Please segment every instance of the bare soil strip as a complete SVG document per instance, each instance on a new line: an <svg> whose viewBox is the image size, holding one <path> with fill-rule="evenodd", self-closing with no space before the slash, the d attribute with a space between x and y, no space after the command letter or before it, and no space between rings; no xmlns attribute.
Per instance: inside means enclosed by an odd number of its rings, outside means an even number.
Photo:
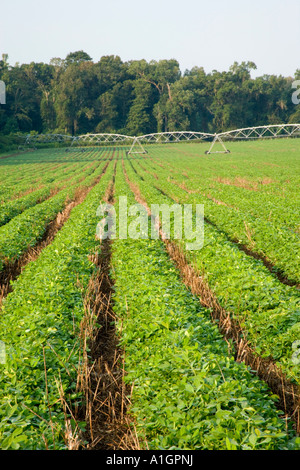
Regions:
<svg viewBox="0 0 300 470"><path fill-rule="evenodd" d="M140 448L133 421L126 413L128 407L130 403L131 389L124 381L125 372L124 367L124 352L119 345L119 338L116 332L116 318L113 308L112 296L113 290L113 281L110 276L111 262L111 247L112 241L109 237L102 241L100 254L95 255L92 260L97 267L97 275L91 280L87 296L85 309L87 313L86 319L93 315L98 326L88 333L88 338L83 342L88 343L90 352L79 380L80 384L79 389L85 393L85 407L79 411L79 415L86 423L86 430L83 437L86 450L135 450ZM109 187L104 200L110 204L114 204L114 179Z"/></svg>
<svg viewBox="0 0 300 470"><path fill-rule="evenodd" d="M259 357L251 347L247 340L247 332L243 331L238 321L232 318L229 312L220 306L216 297L203 277L196 267L190 265L180 247L173 241L164 239L165 246L170 257L179 271L183 281L193 294L197 296L201 304L205 307L210 309L212 320L217 323L220 331L229 345L229 340L232 340L235 349L234 353L236 362L243 362L251 368L270 388L273 393L279 396L278 408L284 412L286 418L291 420L294 424L295 429L298 434L300 433L300 392L299 387L289 381L272 360ZM143 204L150 216L151 212L146 202L142 197L138 187L133 183L129 179L124 166L123 167L126 179L130 186L138 203Z"/></svg>
<svg viewBox="0 0 300 470"><path fill-rule="evenodd" d="M100 180L108 167L109 161L108 161L99 177L98 176L90 187L80 188L75 193L73 200L67 203L63 211L58 213L55 219L48 225L42 238L34 247L31 247L19 258L15 262L6 264L0 273L0 309L1 307L1 303L8 293L12 291L11 281L15 280L21 273L24 268L28 263L37 259L43 249L52 242L57 232L61 229L68 219L72 209L83 201L89 192Z"/></svg>

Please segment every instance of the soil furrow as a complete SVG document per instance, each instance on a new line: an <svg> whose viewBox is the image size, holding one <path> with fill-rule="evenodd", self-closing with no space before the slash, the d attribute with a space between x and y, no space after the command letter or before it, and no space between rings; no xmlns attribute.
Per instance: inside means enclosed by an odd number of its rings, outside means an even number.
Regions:
<svg viewBox="0 0 300 470"><path fill-rule="evenodd" d="M85 394L85 407L80 412L86 423L86 430L84 436L86 450L134 450L139 448L138 440L132 429L130 418L126 413L130 400L131 390L129 386L124 383L125 372L124 367L124 352L119 345L119 340L116 330L116 318L113 308L112 296L113 290L113 281L110 275L112 253L111 248L112 241L109 236L101 242L101 250L92 260L97 268L97 274L90 282L89 290L86 299L86 310L96 318L97 327L89 336L88 341L90 353L81 378L82 383L81 388ZM114 176L103 201L114 204Z"/></svg>

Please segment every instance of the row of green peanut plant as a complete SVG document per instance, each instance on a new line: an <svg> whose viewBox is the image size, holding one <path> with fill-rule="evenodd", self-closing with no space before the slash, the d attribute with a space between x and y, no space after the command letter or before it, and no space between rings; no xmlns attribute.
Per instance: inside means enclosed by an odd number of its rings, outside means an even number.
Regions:
<svg viewBox="0 0 300 470"><path fill-rule="evenodd" d="M195 178L193 184L188 180L178 175L174 177L170 175L169 170L164 170L160 168L158 181L153 174L147 173L147 180L159 187L163 187L168 189L168 195L179 197L187 203L192 203L205 204L205 210L206 218L227 234L230 240L235 241L267 259L273 265L274 272L278 271L296 284L300 284L300 273L299 269L300 255L300 245L299 234L287 227L275 224L271 221L251 214L248 210L241 209L240 201L247 198L241 198L241 194L232 208L224 204L219 204L201 190L201 178ZM298 214L298 224L299 222L299 210L292 209L291 214ZM142 164L137 159L134 163L136 168ZM285 211L286 217L289 212ZM198 183L198 189L195 188Z"/></svg>
<svg viewBox="0 0 300 470"><path fill-rule="evenodd" d="M1 165L0 198L1 203L7 202L11 199L15 199L27 191L29 187L33 190L38 189L43 185L51 184L58 180L62 180L78 175L84 166L87 170L91 164L90 160L86 161L89 156L85 154L85 159L82 161L75 162L56 163L54 154L47 157L50 159L49 163L36 163L28 162L27 167L30 167L30 172L26 171L23 165L19 165L16 160L14 165L8 165L8 173L5 172L5 166Z"/></svg>
<svg viewBox="0 0 300 470"><path fill-rule="evenodd" d="M300 257L299 248L300 247L298 234L286 228L277 227L271 222L254 217L233 207L227 207L221 204L216 203L202 194L195 190L190 190L185 187L188 185L190 189L190 182L181 183L173 178L173 176L167 176L166 171L162 170L157 177L147 173L147 180L159 188L167 188L168 194L181 200L190 203L204 203L206 209L205 213L208 220L227 234L229 240L235 241L251 250L254 254L262 257L267 260L270 269L275 275L279 275L281 279L285 276L284 282L292 284L299 284L299 261ZM141 163L134 163L139 167ZM143 166L147 165L143 161Z"/></svg>
<svg viewBox="0 0 300 470"><path fill-rule="evenodd" d="M70 216L51 244L43 250L37 260L28 264L17 279L13 283L13 291L4 299L0 319L0 339L5 347L5 360L0 365L0 449L11 449L37 450L46 449L68 449L68 443L65 439L66 431L74 436L77 426L81 428L81 423L74 423L68 408L67 413L71 428L66 428L66 414L61 400L62 392L70 410L77 404L83 404L83 397L76 387L78 371L81 367L82 355L80 336L80 325L84 312L84 300L89 281L96 268L89 257L100 250L99 242L95 237L98 218L95 213L112 177L112 163L110 163L98 184L93 187L83 202L72 209Z"/></svg>
<svg viewBox="0 0 300 470"><path fill-rule="evenodd" d="M80 167L69 175L63 170L56 172L56 176L52 178L52 182L43 185L40 189L32 190L27 194L19 198L7 201L7 202L0 205L0 226L4 225L17 215L21 213L25 210L49 198L53 192L57 192L64 187L77 182L93 173L99 162L95 162L96 164L92 166L90 165L80 165ZM30 186L28 183L27 190Z"/></svg>
<svg viewBox="0 0 300 470"><path fill-rule="evenodd" d="M149 152L152 162L161 167L168 168L175 179L182 178L192 189L203 191L230 206L235 206L256 216L264 218L280 226L286 226L292 228L299 224L298 210L300 199L298 190L299 184L299 164L298 151L299 143L293 139L284 143L276 142L245 143L232 154L220 155L201 155L201 144L183 145L172 145L162 148L150 147ZM248 154L240 149L248 150Z"/></svg>
<svg viewBox="0 0 300 470"><path fill-rule="evenodd" d="M117 236L112 244L112 265L111 270L114 280L113 308L116 315L121 345L124 349L126 374L124 379L133 386L130 411L136 422L137 432L142 448L157 449L242 449L296 449L300 444L293 432L276 410L276 399L259 379L251 374L244 363L236 363L216 325L211 322L209 311L201 306L198 298L194 297L184 285L177 270L169 257L161 240L122 238ZM136 203L133 194L129 188L119 162L115 180L115 206L118 222L119 196L127 196L128 206ZM129 217L128 224L136 220Z"/></svg>
<svg viewBox="0 0 300 470"><path fill-rule="evenodd" d="M19 159L7 160L1 161L1 169L0 188L2 193L3 187L9 187L16 184L16 180L19 185L23 185L27 182L35 183L41 178L47 177L47 173L51 172L53 168L67 168L70 164L67 162L52 162L52 158L47 162L41 161L43 162L29 161L26 163Z"/></svg>
<svg viewBox="0 0 300 470"><path fill-rule="evenodd" d="M33 159L34 152L27 154L27 163L23 165L20 160L20 156L11 162L11 160L4 160L5 164L1 161L0 192L1 201L4 195L4 200L8 200L9 197L14 198L22 194L29 187L36 188L43 184L54 182L59 172L64 172L65 176L76 174L84 163L88 167L89 165L94 164L98 161L110 158L113 149L100 150L96 149L90 149L83 153L79 152L65 153L61 156L56 154L48 150ZM80 158L75 157L78 154Z"/></svg>
<svg viewBox="0 0 300 470"><path fill-rule="evenodd" d="M189 190L201 193L221 204L234 208L273 223L274 225L294 231L299 227L299 205L300 201L297 189L299 185L299 176L295 176L296 169L291 167L282 179L282 169L276 171L274 177L281 176L280 189L273 181L271 177L264 176L258 171L254 171L253 179L249 180L239 175L245 171L245 167L240 160L227 157L226 161L222 160L223 167L220 168L221 163L215 160L211 161L208 157L201 159L201 164L193 164L189 166L187 159L181 160L175 152L174 158L169 163L168 169L173 171L170 175L174 181L187 186ZM157 172L157 165L163 161L163 154L161 152L159 161L156 160L152 167ZM238 169L238 174L232 170L232 166ZM261 161L257 159L257 165Z"/></svg>
<svg viewBox="0 0 300 470"><path fill-rule="evenodd" d="M87 188L95 183L100 176L107 162L103 161L97 168L82 181L75 184L71 184L49 199L37 205L26 210L14 218L4 226L0 227L0 270L3 268L4 264L11 263L20 258L26 251L28 247L35 246L38 241L42 238L46 230L48 224L55 219L56 215L64 209L69 201L72 201L77 191L84 188Z"/></svg>
<svg viewBox="0 0 300 470"><path fill-rule="evenodd" d="M293 139L282 141L269 141L233 143L234 152L227 154L205 155L200 143L163 145L159 146L159 153L162 157L166 165L175 161L177 167L199 175L203 174L205 180L208 176L211 181L217 182L219 177L232 179L232 183L247 183L243 186L250 190L258 190L262 193L282 196L286 193L294 193L294 186L299 182L298 165L299 142ZM157 146L149 146L149 153L155 159L158 154Z"/></svg>
<svg viewBox="0 0 300 470"><path fill-rule="evenodd" d="M175 240L181 247L190 263L195 265L216 296L220 305L232 314L233 318L238 319L245 336L250 345L254 348L257 355L266 358L271 358L286 375L291 380L299 384L300 375L299 364L295 348L299 344L300 330L299 312L300 308L300 295L298 289L283 284L271 274L261 261L247 255L239 249L236 244L231 242L224 233L209 223L204 223L204 243L202 249L191 251L187 250L185 240ZM142 179L134 169L128 159L125 163L129 178L139 186L141 193L148 204L174 204L174 192L169 192L168 185L161 185L165 194L155 188L147 178ZM187 202L177 193L176 201ZM203 209L205 214L206 204Z"/></svg>
<svg viewBox="0 0 300 470"><path fill-rule="evenodd" d="M230 238L248 247L253 251L266 257L275 265L273 269L285 272L290 278L298 280L299 262L299 236L296 232L296 214L299 222L299 211L296 211L291 200L288 201L289 207L282 207L282 203L275 205L276 210L284 215L290 228L283 226L279 223L258 217L257 213L252 214L251 208L256 201L257 210L261 211L269 204L273 204L273 196L262 194L254 191L255 198L250 194L237 194L235 201L231 199L231 205L224 203L219 193L219 186L214 194L214 198L209 187L209 173L200 176L195 169L196 176L186 179L186 173L173 175L165 170L159 171L159 180L163 179L164 186L167 184L171 193L181 192L181 198L185 198L189 202L195 201L205 204L207 218L221 229L227 233ZM175 158L174 166L179 166ZM155 182L153 174L149 177ZM210 175L214 173L210 167ZM235 190L230 189L230 195ZM160 182L155 181L158 187ZM247 208L241 206L248 206Z"/></svg>
<svg viewBox="0 0 300 470"><path fill-rule="evenodd" d="M15 197L27 189L28 185L34 188L44 183L52 182L56 176L56 173L63 171L71 171L72 167L69 162L60 163L60 162L51 161L39 163L30 161L26 164L22 164L17 160L15 160L9 164L1 164L1 171L0 192L1 200L7 200L11 197ZM73 165L73 170L76 170L76 166Z"/></svg>

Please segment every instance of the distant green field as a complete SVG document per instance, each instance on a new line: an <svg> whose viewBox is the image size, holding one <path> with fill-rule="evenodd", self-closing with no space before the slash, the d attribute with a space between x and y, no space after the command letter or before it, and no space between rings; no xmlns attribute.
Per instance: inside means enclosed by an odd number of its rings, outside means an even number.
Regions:
<svg viewBox="0 0 300 470"><path fill-rule="evenodd" d="M276 139L225 143L230 153L205 155L210 143L177 143L145 146L147 153L128 155L128 147L101 147L67 152L63 149L43 149L0 158L0 281L5 283L5 274L31 248L46 238L48 227L73 200L75 204L64 224L35 260L24 265L0 305L0 340L5 346L5 361L0 362L0 449L68 449L65 430L66 419L57 384L59 378L68 403L84 404L84 394L76 388L82 357L80 334L90 279L98 270L90 255L101 252L103 246L95 237L98 222L97 207L105 201L108 188L113 188L115 213L120 216L119 196L126 196L131 204L137 203L137 196L149 207L153 204L188 204L195 210L197 203L204 206L204 243L200 250L187 251L184 237L179 240L171 233L171 241L205 282L221 308L240 326L242 336L259 363L272 362L285 386L292 383L299 391L300 379L300 139ZM111 243L110 275L114 279L113 304L119 341L126 352L124 363L127 383L134 384L130 412L136 419L136 430L142 444L151 449L285 449L300 450L299 408L297 429L297 391L294 398L295 421L277 409L279 399L274 390L244 363L236 360L233 345L229 345L211 318L213 305L204 306L183 282L161 239L121 239L117 236ZM83 201L76 203L79 191L85 191ZM76 430L85 428L86 423L79 423Z"/></svg>

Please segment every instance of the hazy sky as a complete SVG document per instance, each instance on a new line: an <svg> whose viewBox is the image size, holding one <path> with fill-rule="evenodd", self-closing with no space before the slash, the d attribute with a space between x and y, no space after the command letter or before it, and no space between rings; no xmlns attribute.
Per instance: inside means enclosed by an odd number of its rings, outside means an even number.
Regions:
<svg viewBox="0 0 300 470"><path fill-rule="evenodd" d="M174 58L178 60L181 70L190 69L195 66L203 66L206 72L227 70L234 62L253 61L257 66L257 71L252 76L271 74L292 76L300 66L299 52L300 44L300 0L294 0L179 0L105 0L88 0L84 1L72 0L7 0L0 5L0 54L5 53L9 54L9 63L49 62L52 57L65 58L70 51L85 50L96 62L104 55L119 55L123 61L139 59L154 60Z"/></svg>

